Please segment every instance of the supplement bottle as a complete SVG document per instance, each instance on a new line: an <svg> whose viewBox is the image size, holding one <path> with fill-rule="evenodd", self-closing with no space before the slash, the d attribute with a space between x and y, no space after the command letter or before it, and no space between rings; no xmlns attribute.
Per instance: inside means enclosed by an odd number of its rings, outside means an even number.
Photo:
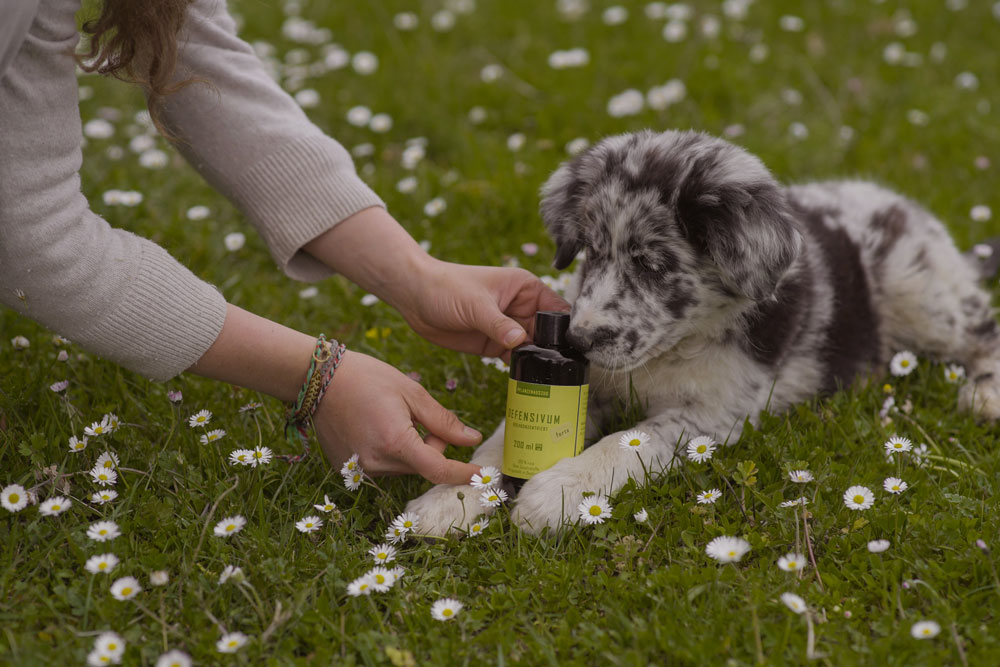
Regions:
<svg viewBox="0 0 1000 667"><path fill-rule="evenodd" d="M570 319L569 313L538 311L535 317L533 342L520 345L512 351L508 387L502 471L507 492L512 495L518 491L526 480L564 458L577 455L583 451L588 392L589 366L585 357L568 343L566 336Z"/></svg>

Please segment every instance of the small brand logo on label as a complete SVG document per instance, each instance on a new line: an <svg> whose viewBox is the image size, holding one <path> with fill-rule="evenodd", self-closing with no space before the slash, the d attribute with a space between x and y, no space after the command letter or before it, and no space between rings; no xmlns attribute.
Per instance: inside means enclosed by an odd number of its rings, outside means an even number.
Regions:
<svg viewBox="0 0 1000 667"><path fill-rule="evenodd" d="M521 395L539 398L550 398L550 387L547 385L532 384L532 383L517 382L516 387L516 394Z"/></svg>

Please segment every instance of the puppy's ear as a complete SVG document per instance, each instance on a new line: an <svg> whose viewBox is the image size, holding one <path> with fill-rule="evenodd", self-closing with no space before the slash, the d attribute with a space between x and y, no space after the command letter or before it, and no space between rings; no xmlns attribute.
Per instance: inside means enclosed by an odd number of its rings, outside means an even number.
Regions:
<svg viewBox="0 0 1000 667"><path fill-rule="evenodd" d="M773 179L738 182L715 183L692 176L682 185L678 200L678 211L681 223L693 244L712 258L718 266L723 282L730 288L756 302L762 301L772 295L798 255L802 241L784 194Z"/></svg>
<svg viewBox="0 0 1000 667"><path fill-rule="evenodd" d="M555 269L562 270L569 266L582 248L580 199L584 189L584 182L575 175L574 162L563 163L552 175L541 188L540 212L549 234L555 242L557 247L553 265Z"/></svg>

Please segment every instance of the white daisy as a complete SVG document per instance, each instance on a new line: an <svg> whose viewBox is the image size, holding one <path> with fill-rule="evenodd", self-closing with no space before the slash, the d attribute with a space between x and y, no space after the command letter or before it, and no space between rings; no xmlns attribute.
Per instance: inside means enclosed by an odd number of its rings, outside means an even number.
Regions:
<svg viewBox="0 0 1000 667"><path fill-rule="evenodd" d="M449 598L445 598L435 601L431 608L431 615L435 620L446 621L452 619L460 612L464 605L463 603L455 599Z"/></svg>
<svg viewBox="0 0 1000 667"><path fill-rule="evenodd" d="M902 351L895 354L890 361L890 370L893 375L899 377L908 375L917 367L917 358L912 352L906 351Z"/></svg>
<svg viewBox="0 0 1000 667"><path fill-rule="evenodd" d="M727 536L719 536L710 541L706 546L706 554L721 563L738 562L751 548L750 544L743 538Z"/></svg>
<svg viewBox="0 0 1000 667"><path fill-rule="evenodd" d="M947 382L954 384L962 383L966 376L966 372L963 366L956 364L951 364L944 368L944 375Z"/></svg>
<svg viewBox="0 0 1000 667"><path fill-rule="evenodd" d="M495 488L488 488L484 490L480 496L479 501L482 506L487 508L492 507L497 507L504 503L508 497L507 493L503 489Z"/></svg>
<svg viewBox="0 0 1000 667"><path fill-rule="evenodd" d="M447 204L444 198L440 197L435 197L427 202L424 206L423 210L425 215L429 217L436 217L446 210Z"/></svg>
<svg viewBox="0 0 1000 667"><path fill-rule="evenodd" d="M236 449L231 452L229 456L229 461L231 465L251 465L253 457L253 450L247 449Z"/></svg>
<svg viewBox="0 0 1000 667"><path fill-rule="evenodd" d="M347 593L353 597L357 597L361 595L370 595L373 590L372 582L367 574L356 579L349 584L347 588Z"/></svg>
<svg viewBox="0 0 1000 667"><path fill-rule="evenodd" d="M189 655L177 649L173 649L161 655L157 660L154 667L192 667L193 663Z"/></svg>
<svg viewBox="0 0 1000 667"><path fill-rule="evenodd" d="M202 427L206 426L211 420L212 414L208 409L204 409L190 416L188 423L191 428Z"/></svg>
<svg viewBox="0 0 1000 667"><path fill-rule="evenodd" d="M187 209L186 216L189 220L197 221L207 219L211 212L211 211L207 206L201 205L196 205Z"/></svg>
<svg viewBox="0 0 1000 667"><path fill-rule="evenodd" d="M112 490L101 490L91 494L91 502L98 504L103 504L111 501L117 498L118 495L116 491Z"/></svg>
<svg viewBox="0 0 1000 667"><path fill-rule="evenodd" d="M11 512L18 512L27 506L29 498L25 489L20 484L11 484L4 488L0 497L0 504L6 509Z"/></svg>
<svg viewBox="0 0 1000 667"><path fill-rule="evenodd" d="M797 483L807 483L814 480L813 474L807 470L794 470L789 473L791 481Z"/></svg>
<svg viewBox="0 0 1000 667"><path fill-rule="evenodd" d="M915 623L911 628L911 637L918 639L923 639L932 638L938 635L940 631L940 625L934 621L920 621Z"/></svg>
<svg viewBox="0 0 1000 667"><path fill-rule="evenodd" d="M113 597L119 600L126 600L136 596L142 589L138 580L134 577L130 576L126 576L118 579L113 583L110 590Z"/></svg>
<svg viewBox="0 0 1000 667"><path fill-rule="evenodd" d="M117 431L121 424L120 420L116 414L112 413L108 413L103 416L102 421L106 423L108 427L109 432Z"/></svg>
<svg viewBox="0 0 1000 667"><path fill-rule="evenodd" d="M113 485L117 483L117 473L114 469L95 466L90 472L93 481L102 486Z"/></svg>
<svg viewBox="0 0 1000 667"><path fill-rule="evenodd" d="M805 568L807 564L806 555L792 552L780 557L776 563L781 570L794 572Z"/></svg>
<svg viewBox="0 0 1000 667"><path fill-rule="evenodd" d="M227 537L240 531L246 524L246 519L240 514L225 518L218 522L214 528L214 535L221 537Z"/></svg>
<svg viewBox="0 0 1000 667"><path fill-rule="evenodd" d="M803 613L807 607L803 598L791 592L785 592L780 597L781 601L791 610L797 614Z"/></svg>
<svg viewBox="0 0 1000 667"><path fill-rule="evenodd" d="M389 527L385 536L384 539L391 544L398 544L405 541L408 532L409 531L394 525Z"/></svg>
<svg viewBox="0 0 1000 667"><path fill-rule="evenodd" d="M712 458L716 445L713 439L708 436L698 436L690 441L687 446L687 455L689 459L698 463L710 460Z"/></svg>
<svg viewBox="0 0 1000 667"><path fill-rule="evenodd" d="M323 525L323 521L317 516L307 516L296 523L295 526L300 532L307 533L317 531Z"/></svg>
<svg viewBox="0 0 1000 667"><path fill-rule="evenodd" d="M588 525L603 523L607 518L611 517L612 509L607 498L603 496L591 496L583 500L578 506L578 513L580 518Z"/></svg>
<svg viewBox="0 0 1000 667"><path fill-rule="evenodd" d="M149 579L151 586L166 586L169 582L169 573L165 570L159 570L149 573Z"/></svg>
<svg viewBox="0 0 1000 667"><path fill-rule="evenodd" d="M374 559L376 563L387 563L393 561L396 556L396 548L386 543L384 543L373 547L368 552Z"/></svg>
<svg viewBox="0 0 1000 667"><path fill-rule="evenodd" d="M110 656L106 655L95 649L87 655L87 665L97 667L104 665L119 664L121 660L116 660Z"/></svg>
<svg viewBox="0 0 1000 667"><path fill-rule="evenodd" d="M316 509L323 512L330 513L336 509L336 505L329 499L328 495L324 495L324 500L323 504L315 504L314 507Z"/></svg>
<svg viewBox="0 0 1000 667"><path fill-rule="evenodd" d="M221 653L234 653L248 642L248 636L239 632L231 632L225 634L217 641L216 646L217 651Z"/></svg>
<svg viewBox="0 0 1000 667"><path fill-rule="evenodd" d="M893 494L900 494L908 488L907 482L895 477L885 478L883 486L886 491Z"/></svg>
<svg viewBox="0 0 1000 667"><path fill-rule="evenodd" d="M399 527L406 531L415 531L419 524L420 518L418 514L404 512L395 518L391 525Z"/></svg>
<svg viewBox="0 0 1000 667"><path fill-rule="evenodd" d="M373 589L377 592L386 592L392 587L396 580L396 573L395 569L391 570L380 566L376 566L369 571L365 576L370 582Z"/></svg>
<svg viewBox="0 0 1000 667"><path fill-rule="evenodd" d="M89 526L86 533L87 537L95 541L102 542L111 540L121 535L119 527L114 521L98 521Z"/></svg>
<svg viewBox="0 0 1000 667"><path fill-rule="evenodd" d="M84 428L85 435L91 437L97 437L109 433L110 429L108 423L103 420L99 422L95 422Z"/></svg>
<svg viewBox="0 0 1000 667"><path fill-rule="evenodd" d="M803 506L808 504L808 499L804 496L800 496L799 498L782 502L779 506L785 508L796 506Z"/></svg>
<svg viewBox="0 0 1000 667"><path fill-rule="evenodd" d="M227 565L223 570L219 578L219 584L223 584L232 579L233 581L238 583L244 579L244 574L242 570L239 566Z"/></svg>
<svg viewBox="0 0 1000 667"><path fill-rule="evenodd" d="M88 559L85 564L85 569L92 574L109 573L119 564L119 558L112 553L105 554L94 556Z"/></svg>
<svg viewBox="0 0 1000 667"><path fill-rule="evenodd" d="M700 504L714 504L719 497L721 497L721 491L716 488L701 492L696 495L697 501Z"/></svg>
<svg viewBox="0 0 1000 667"><path fill-rule="evenodd" d="M220 439L226 435L226 431L222 429L215 429L204 434L200 436L200 442L203 444L207 444L215 441Z"/></svg>
<svg viewBox="0 0 1000 667"><path fill-rule="evenodd" d="M88 441L87 435L81 438L77 438L75 435L70 437L69 442L69 451L74 452L83 451L87 447Z"/></svg>
<svg viewBox="0 0 1000 667"><path fill-rule="evenodd" d="M94 649L99 652L112 658L117 662L124 653L126 646L124 639L115 632L103 632L95 639Z"/></svg>
<svg viewBox="0 0 1000 667"><path fill-rule="evenodd" d="M502 478L501 473L497 468L491 466L483 466L480 471L472 476L470 483L474 488L479 488L484 489L498 485Z"/></svg>
<svg viewBox="0 0 1000 667"><path fill-rule="evenodd" d="M874 502L874 496L871 490L863 486L852 486L847 489L843 496L845 504L849 509L856 510L864 510L870 508Z"/></svg>
<svg viewBox="0 0 1000 667"><path fill-rule="evenodd" d="M884 446L887 451L892 453L901 452L909 452L912 448L912 443L908 438L897 436L892 436L885 442Z"/></svg>
<svg viewBox="0 0 1000 667"><path fill-rule="evenodd" d="M641 510L633 514L634 520L639 523L645 523L648 519L648 513L646 509L642 508Z"/></svg>
<svg viewBox="0 0 1000 667"><path fill-rule="evenodd" d="M342 465L341 474L345 476L361 469L359 462L359 454L354 454Z"/></svg>
<svg viewBox="0 0 1000 667"><path fill-rule="evenodd" d="M489 518L484 517L474 522L469 526L468 531L469 536L475 536L480 534L488 527L489 523Z"/></svg>
<svg viewBox="0 0 1000 667"><path fill-rule="evenodd" d="M244 405L239 408L239 413L253 413L260 408L263 407L263 403L256 401L251 401Z"/></svg>
<svg viewBox="0 0 1000 667"><path fill-rule="evenodd" d="M353 491L360 488L363 476L363 473L360 468L343 476L345 487L349 490Z"/></svg>
<svg viewBox="0 0 1000 667"><path fill-rule="evenodd" d="M250 466L255 467L262 466L270 463L273 457L273 452L268 446L257 446L252 450L250 460Z"/></svg>
<svg viewBox="0 0 1000 667"><path fill-rule="evenodd" d="M15 350L22 350L30 348L30 340L23 336L19 335L11 339L11 343Z"/></svg>
<svg viewBox="0 0 1000 667"><path fill-rule="evenodd" d="M638 451L650 443L650 436L644 432L637 430L631 430L622 434L619 440L619 446L624 449Z"/></svg>
<svg viewBox="0 0 1000 667"><path fill-rule="evenodd" d="M94 468L116 469L119 464L119 458L114 452L106 451L101 453L94 464Z"/></svg>
<svg viewBox="0 0 1000 667"><path fill-rule="evenodd" d="M890 541L885 539L879 539L867 542L867 548L869 552L874 553L881 553L887 550L890 545Z"/></svg>
<svg viewBox="0 0 1000 667"><path fill-rule="evenodd" d="M42 515L49 516L55 516L69 509L71 503L68 498L59 496L48 499L39 505L39 511Z"/></svg>

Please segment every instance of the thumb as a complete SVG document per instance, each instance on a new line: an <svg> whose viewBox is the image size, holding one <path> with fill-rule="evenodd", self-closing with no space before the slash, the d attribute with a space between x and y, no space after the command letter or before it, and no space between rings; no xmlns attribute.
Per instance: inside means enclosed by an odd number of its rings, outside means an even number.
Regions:
<svg viewBox="0 0 1000 667"><path fill-rule="evenodd" d="M524 329L519 323L503 314L492 301L482 305L474 315L475 319L473 325L505 349L513 348L522 342L528 337Z"/></svg>
<svg viewBox="0 0 1000 667"><path fill-rule="evenodd" d="M478 431L462 423L455 414L443 407L426 391L421 388L420 392L415 398L410 406L414 419L428 429L431 434L448 443L464 446L477 445L483 436Z"/></svg>

